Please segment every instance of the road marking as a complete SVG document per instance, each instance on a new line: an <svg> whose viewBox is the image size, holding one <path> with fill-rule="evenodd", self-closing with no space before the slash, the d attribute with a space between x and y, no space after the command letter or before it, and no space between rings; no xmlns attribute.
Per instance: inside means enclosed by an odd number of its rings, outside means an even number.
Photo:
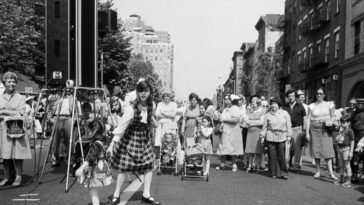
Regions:
<svg viewBox="0 0 364 205"><path fill-rule="evenodd" d="M144 177L141 177L144 175L139 175L139 177L141 180L140 182L138 178L137 178L128 186L124 189L120 196L120 203L117 205L125 205L130 199L134 194L137 190L138 191L143 184L144 182Z"/></svg>

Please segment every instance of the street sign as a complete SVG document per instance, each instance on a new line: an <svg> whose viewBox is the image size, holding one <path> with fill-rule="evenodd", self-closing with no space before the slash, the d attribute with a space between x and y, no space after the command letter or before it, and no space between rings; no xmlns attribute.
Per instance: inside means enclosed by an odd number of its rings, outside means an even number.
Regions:
<svg viewBox="0 0 364 205"><path fill-rule="evenodd" d="M53 76L53 79L62 79L62 71L54 71L53 74L52 78Z"/></svg>
<svg viewBox="0 0 364 205"><path fill-rule="evenodd" d="M33 93L33 87L25 87L25 93Z"/></svg>

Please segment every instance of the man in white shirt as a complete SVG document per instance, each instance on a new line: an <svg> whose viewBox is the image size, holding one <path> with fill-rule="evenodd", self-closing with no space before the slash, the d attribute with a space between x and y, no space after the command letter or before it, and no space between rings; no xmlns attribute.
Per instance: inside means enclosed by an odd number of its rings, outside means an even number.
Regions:
<svg viewBox="0 0 364 205"><path fill-rule="evenodd" d="M61 144L61 139L63 135L63 141L65 146L65 150L67 150L69 145L69 141L71 132L72 122L72 112L74 99L72 94L71 89L67 89L65 95L63 99L59 99L57 103L55 112L54 117L53 115L54 120L57 124L53 125L57 128L55 131L55 139L54 151L52 159L52 163L51 166L54 167L59 166L59 162L61 157L62 157L64 150L60 150ZM58 112L59 108L60 109L58 119L58 121L56 121ZM58 107L61 105L61 108ZM77 109L77 106L74 108Z"/></svg>

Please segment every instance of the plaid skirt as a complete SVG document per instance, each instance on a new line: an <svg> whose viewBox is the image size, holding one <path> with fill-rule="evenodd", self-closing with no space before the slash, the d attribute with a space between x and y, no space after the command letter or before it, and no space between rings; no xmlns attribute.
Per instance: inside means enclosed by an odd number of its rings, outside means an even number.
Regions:
<svg viewBox="0 0 364 205"><path fill-rule="evenodd" d="M143 173L147 171L151 171L153 169L154 161L154 157L152 144L151 139L149 135L148 128L146 124L138 122L135 122L129 126L125 134L120 141L115 144L113 148L113 155L110 160L111 167L115 170L121 172L130 172Z"/></svg>

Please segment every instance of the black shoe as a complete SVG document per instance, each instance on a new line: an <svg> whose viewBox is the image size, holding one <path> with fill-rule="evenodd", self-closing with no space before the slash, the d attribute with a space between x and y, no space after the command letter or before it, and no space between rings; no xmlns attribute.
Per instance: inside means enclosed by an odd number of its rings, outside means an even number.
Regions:
<svg viewBox="0 0 364 205"><path fill-rule="evenodd" d="M359 182L359 179L357 175L353 175L351 179L351 181L354 185L355 184Z"/></svg>
<svg viewBox="0 0 364 205"><path fill-rule="evenodd" d="M288 176L282 176L281 179L286 180L288 180Z"/></svg>
<svg viewBox="0 0 364 205"><path fill-rule="evenodd" d="M51 167L59 167L60 165L60 163L58 162L53 161L51 164Z"/></svg>
<svg viewBox="0 0 364 205"><path fill-rule="evenodd" d="M110 202L112 205L116 205L120 203L120 197L121 196L117 197L112 196L112 200L111 198Z"/></svg>
<svg viewBox="0 0 364 205"><path fill-rule="evenodd" d="M147 198L143 196L142 195L141 202L144 203L155 205L160 205L163 203L155 201L153 197L151 196L148 198Z"/></svg>

